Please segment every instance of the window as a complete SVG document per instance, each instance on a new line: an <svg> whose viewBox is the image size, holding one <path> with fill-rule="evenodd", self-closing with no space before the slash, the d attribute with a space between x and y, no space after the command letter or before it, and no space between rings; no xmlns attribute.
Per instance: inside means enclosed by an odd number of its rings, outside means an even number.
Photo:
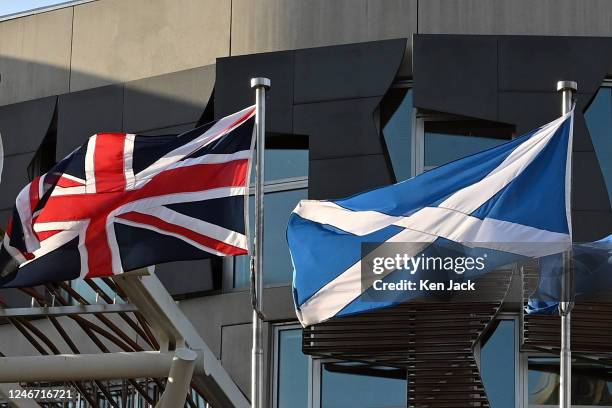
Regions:
<svg viewBox="0 0 612 408"><path fill-rule="evenodd" d="M276 325L274 332L274 346L275 350L273 392L275 408L342 408L346 407L357 408L386 408L406 406L407 398L406 370L387 367L372 367L357 363L315 359L302 354L302 328L298 325Z"/></svg>
<svg viewBox="0 0 612 408"><path fill-rule="evenodd" d="M417 174L450 162L499 145L511 139L514 133L513 127L494 122L436 114L418 113L415 136L415 170Z"/></svg>
<svg viewBox="0 0 612 408"><path fill-rule="evenodd" d="M517 402L515 397L517 389L518 341L517 320L513 318L504 318L497 321L495 329L491 332L490 336L484 338L480 352L480 371L487 395L492 408L514 408Z"/></svg>
<svg viewBox="0 0 612 408"><path fill-rule="evenodd" d="M274 397L276 408L306 408L310 405L308 404L309 372L309 358L302 353L302 330L297 326L277 326L275 330L275 353L276 362L275 366Z"/></svg>
<svg viewBox="0 0 612 408"><path fill-rule="evenodd" d="M414 174L412 152L413 154L412 140L414 111L412 100L412 90L404 87L392 87L382 101L381 106L380 114L382 126L382 131L393 171L397 182L410 178Z"/></svg>
<svg viewBox="0 0 612 408"><path fill-rule="evenodd" d="M292 211L300 200L307 198L308 176L308 141L306 137L299 135L270 135L266 135L266 147L264 173L264 285L270 286L290 284L292 277L293 269L288 248L285 237L285 232L288 219ZM234 257L234 264L226 264L224 271L226 278L226 287L237 289L247 288L250 284L250 257L246 256ZM251 174L251 188L249 200L250 239L254 239L254 191L255 169L253 168Z"/></svg>
<svg viewBox="0 0 612 408"><path fill-rule="evenodd" d="M599 163L608 192L611 203L612 201L612 87L604 86L597 93L591 104L585 113L585 119Z"/></svg>
<svg viewBox="0 0 612 408"><path fill-rule="evenodd" d="M307 198L307 188L265 193L264 202L264 285L279 285L291 283L293 268L285 236L285 231L290 214L300 200ZM235 257L234 274L234 288L247 288L250 283L249 255ZM253 236L254 226L254 198L252 195L249 200L249 214L251 236ZM297 187L304 183L296 183Z"/></svg>
<svg viewBox="0 0 612 408"><path fill-rule="evenodd" d="M572 407L578 408L597 407L612 407L612 378L610 378L609 369L601 365L574 361L572 365ZM541 357L535 356L528 359L528 408L539 408L556 407L559 403L559 358Z"/></svg>
<svg viewBox="0 0 612 408"><path fill-rule="evenodd" d="M323 408L342 408L346 407L357 408L387 408L407 406L407 388L406 371L387 367L371 367L353 363L325 362L320 365L320 382L319 405L313 405Z"/></svg>

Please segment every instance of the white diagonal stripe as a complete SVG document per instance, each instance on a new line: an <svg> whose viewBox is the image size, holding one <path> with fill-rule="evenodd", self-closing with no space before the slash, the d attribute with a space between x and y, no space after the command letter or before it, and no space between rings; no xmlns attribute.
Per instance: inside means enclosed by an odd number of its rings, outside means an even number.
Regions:
<svg viewBox="0 0 612 408"><path fill-rule="evenodd" d="M256 114L252 106L224 118L215 123L212 127L203 134L189 142L166 154L148 167L140 172L135 176L137 184L140 180L147 179L182 159L184 157L200 149L213 141L218 139L245 122L235 125L235 122L252 110L250 117Z"/></svg>
<svg viewBox="0 0 612 408"><path fill-rule="evenodd" d="M166 222L191 230L200 234L239 248L247 249L247 240L245 235L239 233L208 222L185 215L162 206L136 211L139 213L150 215L158 218Z"/></svg>

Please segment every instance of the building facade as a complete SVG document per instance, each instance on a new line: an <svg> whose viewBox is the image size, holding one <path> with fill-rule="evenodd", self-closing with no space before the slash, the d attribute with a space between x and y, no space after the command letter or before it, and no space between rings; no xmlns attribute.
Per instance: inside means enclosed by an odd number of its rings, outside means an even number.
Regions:
<svg viewBox="0 0 612 408"><path fill-rule="evenodd" d="M100 0L79 2L0 21L0 133L4 142L5 166L0 189L0 224L5 226L19 189L97 132L125 132L154 135L178 133L226 115L254 103L248 79L258 76L270 77L266 141L264 306L266 339L267 407L481 407L506 408L554 406L558 384L554 337L537 341L536 322L522 316L523 282L514 278L475 331L466 334L468 367L442 367L432 375L465 377L472 392L466 398L462 383L454 387L424 387L414 364L351 359L341 353L346 343L324 352L305 341L293 308L291 281L293 271L284 235L288 216L299 200L338 198L406 179L440 165L496 145L558 117L561 102L555 88L558 79L578 82L573 179L574 240L588 242L612 233L612 81L612 4L605 0L459 0ZM251 306L247 257L169 263L155 268L158 276L245 396L250 395ZM100 353L102 348L76 320L66 315L53 320L41 317L15 324L11 319L0 320L0 352L6 356L34 355L54 351L37 330L62 354L74 351L56 327L62 326L81 353ZM612 378L605 344L612 335L608 317L602 314L581 336L602 339L590 342L577 337L584 359L575 363L576 406L612 406ZM76 281L66 295L70 302L96 304L123 303L111 284ZM1 289L0 298L8 309L34 305L32 293ZM84 388L105 407L110 396L93 383ZM106 389L119 402L130 384L116 383ZM123 331L139 346L146 342L128 328ZM106 338L100 342L111 351L121 349ZM194 394L192 406L204 406L204 400ZM130 404L147 403L137 392ZM122 331L125 324L115 315L111 319ZM429 341L432 347L443 341L434 334ZM49 299L48 288L37 288L39 294ZM438 310L436 317L448 318L448 311ZM404 355L417 353L407 346Z"/></svg>

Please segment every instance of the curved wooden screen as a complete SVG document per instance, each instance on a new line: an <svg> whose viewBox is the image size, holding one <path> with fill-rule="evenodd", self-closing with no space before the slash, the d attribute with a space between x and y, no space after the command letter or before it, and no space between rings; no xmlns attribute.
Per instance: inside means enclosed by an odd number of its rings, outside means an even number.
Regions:
<svg viewBox="0 0 612 408"><path fill-rule="evenodd" d="M454 408L485 407L489 405L474 353L474 347L499 311L510 285L512 270L503 270L488 274L477 281L478 291L473 294L469 292L444 301L427 299L361 315L339 318L305 328L303 334L303 353L318 357L361 362L370 367L382 366L395 367L406 371L408 386L408 406L412 408Z"/></svg>

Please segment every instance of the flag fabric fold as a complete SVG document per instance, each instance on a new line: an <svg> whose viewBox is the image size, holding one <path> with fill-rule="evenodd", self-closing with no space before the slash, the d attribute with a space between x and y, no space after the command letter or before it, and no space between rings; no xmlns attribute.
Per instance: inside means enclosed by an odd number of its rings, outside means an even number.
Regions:
<svg viewBox="0 0 612 408"><path fill-rule="evenodd" d="M207 258L213 255L221 256L247 254L247 246L244 199L247 194L255 111L254 106L179 135L148 136L120 133L98 133L45 174L36 178L20 192L0 250L0 287L20 287L65 280L108 276L164 262Z"/></svg>
<svg viewBox="0 0 612 408"><path fill-rule="evenodd" d="M297 315L304 326L322 322L333 317L353 314L393 305L393 301L376 303L365 300L360 274L362 257L361 244L368 242L403 242L422 243L421 247L414 246L415 255L438 242L465 243L521 256L541 256L559 252L571 244L571 225L570 196L573 111L529 133L498 146L444 165L405 181L339 200L300 202L291 215L287 230L287 237L294 267L293 292ZM531 245L534 243L543 243L555 245Z"/></svg>

